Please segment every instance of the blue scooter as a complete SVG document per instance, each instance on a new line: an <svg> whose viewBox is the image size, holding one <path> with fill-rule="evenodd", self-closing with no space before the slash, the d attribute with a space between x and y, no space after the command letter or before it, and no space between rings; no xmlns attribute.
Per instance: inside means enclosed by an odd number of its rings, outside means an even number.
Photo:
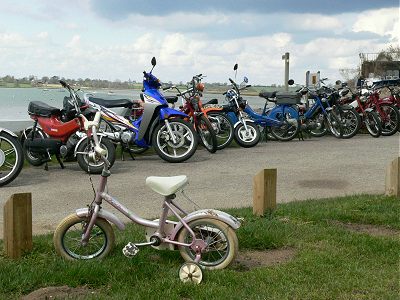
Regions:
<svg viewBox="0 0 400 300"><path fill-rule="evenodd" d="M154 56L151 61L152 67L150 72L144 71L143 88L143 92L141 98L143 102L143 114L136 119L132 119L133 102L127 99L113 100L108 100L85 96L85 100L94 107L101 111L103 120L107 125L110 130L101 132L115 142L119 142L129 147L133 145L146 149L152 146L160 157L166 161L171 162L182 162L190 158L197 149L198 139L192 124L186 120L189 116L182 112L169 107L167 103L174 103L179 99L176 96L166 97L160 92L161 82L151 73L157 63ZM127 108L121 116L109 109L110 107L114 108L119 107Z"/></svg>

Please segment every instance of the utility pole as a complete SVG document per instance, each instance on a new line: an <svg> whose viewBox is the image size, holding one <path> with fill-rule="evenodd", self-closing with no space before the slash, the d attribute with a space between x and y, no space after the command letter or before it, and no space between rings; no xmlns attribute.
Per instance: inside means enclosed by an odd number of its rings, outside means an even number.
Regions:
<svg viewBox="0 0 400 300"><path fill-rule="evenodd" d="M287 52L283 55L282 56L282 60L286 61L285 62L285 78L284 80L285 90L288 91L288 87L289 73L289 53Z"/></svg>

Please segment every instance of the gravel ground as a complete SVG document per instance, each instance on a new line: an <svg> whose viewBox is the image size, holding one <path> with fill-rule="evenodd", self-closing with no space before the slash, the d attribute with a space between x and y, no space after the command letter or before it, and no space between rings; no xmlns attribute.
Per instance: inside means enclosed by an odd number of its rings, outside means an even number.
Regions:
<svg viewBox="0 0 400 300"><path fill-rule="evenodd" d="M395 157L399 156L399 134L389 137L373 138L368 135L358 135L348 140L340 140L332 137L314 138L303 141L294 140L290 142L263 142L253 148L246 149L233 147L211 154L203 150L198 150L192 158L185 163L175 164L166 163L155 155L139 157L134 161L126 157L126 161L117 160L108 183L109 193L137 214L146 217L156 217L161 210L162 197L156 194L145 185L145 178L152 175L161 176L168 176L184 174L189 177L189 185L185 189L186 194L202 208L220 208L252 206L252 177L263 168L277 168L278 172L277 199L281 202L364 193L384 193L385 168ZM21 192L31 192L33 203L33 227L34 235L52 231L65 216L90 203L93 198L93 193L88 175L81 171L77 163L69 163L63 171L56 163L49 167L49 171L44 171L42 167L33 167L25 168L17 179L8 186L0 188L0 203L2 207L11 194ZM193 209L193 205L178 194L178 202L188 209ZM0 209L0 237L3 237L3 210ZM92 175L94 184L97 185L98 177ZM120 215L124 222L128 219ZM108 209L109 205L103 204Z"/></svg>

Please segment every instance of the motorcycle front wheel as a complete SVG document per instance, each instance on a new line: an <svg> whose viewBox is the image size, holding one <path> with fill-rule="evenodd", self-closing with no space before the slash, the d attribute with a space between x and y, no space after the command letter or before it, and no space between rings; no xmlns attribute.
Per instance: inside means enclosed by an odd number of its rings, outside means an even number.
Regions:
<svg viewBox="0 0 400 300"><path fill-rule="evenodd" d="M327 113L326 122L330 131L334 137L338 138L342 138L343 134L343 132L340 118L337 115L337 114L332 111L328 111Z"/></svg>
<svg viewBox="0 0 400 300"><path fill-rule="evenodd" d="M17 138L12 136L6 132L2 131L4 132L0 132L0 186L6 185L12 181L18 176L22 169L24 160L22 147L20 143Z"/></svg>
<svg viewBox="0 0 400 300"><path fill-rule="evenodd" d="M236 127L234 133L235 141L242 147L248 148L257 145L260 140L261 134L259 129L257 125L251 122L246 122L246 128L243 123L239 123ZM247 126L247 131L246 129Z"/></svg>
<svg viewBox="0 0 400 300"><path fill-rule="evenodd" d="M165 161L173 163L177 163L185 161L193 155L197 149L198 141L195 131L192 124L181 119L170 119L168 122L173 137L171 136L166 122L161 122L156 128L153 133L152 140L152 145L159 156Z"/></svg>
<svg viewBox="0 0 400 300"><path fill-rule="evenodd" d="M347 139L351 138L356 135L360 128L361 124L361 119L359 115L354 108L350 109L341 109L341 118L343 131L343 135L342 138Z"/></svg>
<svg viewBox="0 0 400 300"><path fill-rule="evenodd" d="M89 138L89 142L87 136L79 145L77 149L77 160L79 165L85 172L93 174L100 174L102 171L104 166L104 162L96 155L94 150L95 144L93 138ZM101 148L106 150L107 152L105 156L107 160L108 160L110 164L109 168L111 168L115 161L115 154L116 150L114 144L107 138L103 137L99 137L99 142ZM95 156L95 161L92 161L91 156Z"/></svg>
<svg viewBox="0 0 400 300"><path fill-rule="evenodd" d="M367 130L372 137L378 138L382 133L382 127L380 119L376 112L372 111L368 111L370 112L366 112L364 122Z"/></svg>
<svg viewBox="0 0 400 300"><path fill-rule="evenodd" d="M398 130L400 126L400 114L398 108L393 105L385 104L380 105L381 111L380 115L382 127L382 135L385 136L390 136L396 133Z"/></svg>
<svg viewBox="0 0 400 300"><path fill-rule="evenodd" d="M91 232L88 243L82 246L81 241L82 235L87 226L87 218L78 216L74 213L63 219L54 232L53 240L54 246L57 253L64 258L70 260L78 260L101 259L108 255L114 246L115 238L113 229L109 222L101 218L97 218Z"/></svg>

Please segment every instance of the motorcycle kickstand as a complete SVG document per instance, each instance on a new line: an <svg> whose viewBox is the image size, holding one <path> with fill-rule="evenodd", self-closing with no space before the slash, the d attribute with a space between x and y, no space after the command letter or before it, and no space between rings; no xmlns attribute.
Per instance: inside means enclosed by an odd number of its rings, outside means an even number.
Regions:
<svg viewBox="0 0 400 300"><path fill-rule="evenodd" d="M61 169L65 169L65 166L61 160L61 158L59 154L57 154L55 155L57 160L61 167Z"/></svg>
<svg viewBox="0 0 400 300"><path fill-rule="evenodd" d="M48 161L45 162L44 170L47 171L49 170L48 165Z"/></svg>
<svg viewBox="0 0 400 300"><path fill-rule="evenodd" d="M125 146L121 145L121 161L122 161L126 160L124 158L124 147Z"/></svg>
<svg viewBox="0 0 400 300"><path fill-rule="evenodd" d="M299 141L304 141L303 131L301 130L300 129L298 136Z"/></svg>
<svg viewBox="0 0 400 300"><path fill-rule="evenodd" d="M135 159L132 152L128 146L127 149L127 150L129 154L132 159L132 160L136 160Z"/></svg>

